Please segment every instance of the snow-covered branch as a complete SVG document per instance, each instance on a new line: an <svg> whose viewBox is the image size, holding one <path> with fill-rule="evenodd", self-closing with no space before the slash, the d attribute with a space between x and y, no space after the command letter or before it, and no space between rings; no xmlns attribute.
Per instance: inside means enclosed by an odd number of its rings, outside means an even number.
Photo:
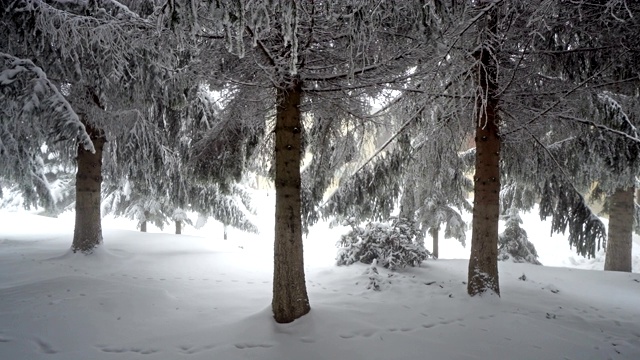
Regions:
<svg viewBox="0 0 640 360"><path fill-rule="evenodd" d="M24 118L30 116L37 110L54 119L54 127L57 131L56 138L77 138L86 150L95 152L92 142L84 126L70 104L54 84L49 81L44 71L28 59L21 59L5 53L0 52L0 60L2 65L0 69L0 89L13 87L0 93L0 104L8 102L17 102L22 104L18 114L11 114L15 122L18 118Z"/></svg>
<svg viewBox="0 0 640 360"><path fill-rule="evenodd" d="M572 116L566 115L559 115L559 119L560 118L564 120L571 121L587 125L592 126L601 130L615 134L637 143L640 143L640 138L631 135L619 130L613 129L605 125L597 123L593 121Z"/></svg>

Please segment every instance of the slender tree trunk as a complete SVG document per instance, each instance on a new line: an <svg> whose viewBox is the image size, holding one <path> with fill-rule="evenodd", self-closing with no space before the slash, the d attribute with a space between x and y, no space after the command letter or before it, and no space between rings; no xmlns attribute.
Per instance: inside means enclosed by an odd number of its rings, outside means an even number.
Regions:
<svg viewBox="0 0 640 360"><path fill-rule="evenodd" d="M619 188L610 196L610 205L608 231L608 237L604 269L610 271L617 271L632 272L632 237L634 217L634 196L635 191L634 187L624 189Z"/></svg>
<svg viewBox="0 0 640 360"><path fill-rule="evenodd" d="M103 239L101 225L101 208L102 157L103 147L106 140L103 132L99 129L94 128L84 121L83 122L95 148L95 153L85 150L82 145L78 145L76 184L75 225L72 246L73 253L79 251L86 254L92 253L95 248L102 243Z"/></svg>
<svg viewBox="0 0 640 360"><path fill-rule="evenodd" d="M474 182L474 206L473 210L471 252L469 263L467 291L472 296L490 291L500 295L497 259L499 211L500 173L499 161L500 157L501 140L499 134L499 118L497 112L498 103L497 92L497 66L490 46L485 45L474 53L477 64L475 71L475 77L477 90L476 99L476 132L475 136L476 150L476 156ZM497 15L495 11L490 11L487 15L486 36L490 38L494 37L497 29Z"/></svg>
<svg viewBox="0 0 640 360"><path fill-rule="evenodd" d="M439 226L437 227L433 227L429 229L429 232L432 237L432 242L433 246L432 255L436 260L439 256L439 230L440 230Z"/></svg>
<svg viewBox="0 0 640 360"><path fill-rule="evenodd" d="M302 91L302 83L297 79L293 79L292 83L283 88L277 89L277 112L275 132L275 163L276 171L275 178L276 200L273 291L272 310L277 323L289 323L311 311L305 281L303 254L301 210L301 184L300 167L302 151L301 134L302 125L300 108Z"/></svg>
<svg viewBox="0 0 640 360"><path fill-rule="evenodd" d="M182 228L182 221L178 220L176 220L175 223L175 234L181 234Z"/></svg>
<svg viewBox="0 0 640 360"><path fill-rule="evenodd" d="M403 191L400 200L400 208L399 217L413 221L415 220L416 204L416 196L414 180L412 174L410 174L405 178ZM408 153L411 151L411 142L408 136L402 134L398 139L398 146Z"/></svg>
<svg viewBox="0 0 640 360"><path fill-rule="evenodd" d="M399 217L411 220L415 220L415 197L413 187L409 185L407 180L405 183L405 187L402 194L400 202L400 212Z"/></svg>
<svg viewBox="0 0 640 360"><path fill-rule="evenodd" d="M145 210L144 213L144 219L140 224L140 231L143 232L147 232L147 220L149 217L149 212Z"/></svg>
<svg viewBox="0 0 640 360"><path fill-rule="evenodd" d="M223 224L223 239L226 240L228 239L228 226L227 224Z"/></svg>

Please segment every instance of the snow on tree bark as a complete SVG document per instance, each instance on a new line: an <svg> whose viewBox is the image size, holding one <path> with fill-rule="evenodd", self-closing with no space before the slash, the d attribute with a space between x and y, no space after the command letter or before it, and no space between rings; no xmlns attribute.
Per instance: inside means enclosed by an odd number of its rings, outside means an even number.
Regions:
<svg viewBox="0 0 640 360"><path fill-rule="evenodd" d="M72 246L73 252L81 252L87 254L92 253L95 248L101 244L103 239L101 225L101 211L100 207L101 199L102 169L102 152L106 139L102 130L93 127L85 122L85 126L92 141L95 152L87 151L83 145L78 145L76 184L76 203L75 208L76 212L74 234Z"/></svg>
<svg viewBox="0 0 640 360"><path fill-rule="evenodd" d="M305 283L303 256L301 204L300 190L301 186L300 166L301 160L301 132L302 126L300 109L302 90L302 82L298 79L294 78L282 88L277 89L277 109L275 133L275 165L276 171L275 178L276 200L275 226L274 264L272 308L275 320L279 323L289 323L311 311Z"/></svg>
<svg viewBox="0 0 640 360"><path fill-rule="evenodd" d="M608 236L605 261L604 269L610 271L618 271L631 272L632 268L632 237L634 218L634 197L635 187L619 188L610 196L610 203L608 232Z"/></svg>
<svg viewBox="0 0 640 360"><path fill-rule="evenodd" d="M475 80L477 89L475 110L476 132L475 138L476 152L474 183L474 205L473 210L471 252L469 264L467 290L469 295L473 296L490 291L500 295L497 260L498 254L498 233L500 198L500 154L501 142L499 130L497 71L497 66L493 48L484 44L473 54L476 59ZM497 24L497 12L491 11L487 16L487 29L490 37L495 35Z"/></svg>

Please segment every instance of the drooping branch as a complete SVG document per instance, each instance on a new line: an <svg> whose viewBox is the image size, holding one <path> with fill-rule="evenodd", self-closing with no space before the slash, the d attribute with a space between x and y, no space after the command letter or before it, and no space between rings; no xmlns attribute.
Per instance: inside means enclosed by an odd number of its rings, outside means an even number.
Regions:
<svg viewBox="0 0 640 360"><path fill-rule="evenodd" d="M18 116L24 116L38 108L54 119L52 133L55 133L58 139L71 138L77 139L83 146L85 150L95 152L92 142L84 126L70 104L53 83L49 81L44 71L28 59L21 59L5 53L0 52L0 59L4 64L0 72L0 87L6 87L10 86L19 87L9 92L19 94L17 98L11 99L6 94L0 94L0 104L5 102L12 101L22 102L22 108ZM40 101L40 97L44 97L44 101Z"/></svg>

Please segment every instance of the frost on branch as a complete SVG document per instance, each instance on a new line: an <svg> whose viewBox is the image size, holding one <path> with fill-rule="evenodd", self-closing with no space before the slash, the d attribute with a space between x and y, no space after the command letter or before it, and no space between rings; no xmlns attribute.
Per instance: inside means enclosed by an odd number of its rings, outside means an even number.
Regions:
<svg viewBox="0 0 640 360"><path fill-rule="evenodd" d="M16 127L38 120L44 124L41 128L50 130L47 136L53 137L54 142L69 139L77 139L86 150L96 152L84 126L71 106L55 85L50 82L43 70L28 59L21 59L5 53L0 53L0 113L2 117L10 119L11 123L9 127Z"/></svg>
<svg viewBox="0 0 640 360"><path fill-rule="evenodd" d="M356 262L370 264L375 261L384 267L393 270L410 266L418 266L431 255L424 247L422 234L413 221L394 218L391 225L379 223L369 223L363 228L356 225L353 221L348 222L352 229L348 234L342 235L340 241L336 244L339 248L337 259L337 265L350 265Z"/></svg>

